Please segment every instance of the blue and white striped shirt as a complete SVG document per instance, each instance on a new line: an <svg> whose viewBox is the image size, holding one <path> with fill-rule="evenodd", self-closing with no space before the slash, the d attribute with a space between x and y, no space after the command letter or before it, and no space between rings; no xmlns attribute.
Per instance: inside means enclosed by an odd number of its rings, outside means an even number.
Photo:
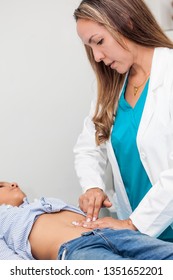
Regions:
<svg viewBox="0 0 173 280"><path fill-rule="evenodd" d="M43 197L33 203L29 203L28 199L26 196L23 203L18 207L14 207L10 205L0 205L0 259L3 260L26 260L24 259L34 260L34 257L32 256L30 244L28 240L29 235L32 227L37 217L44 213L49 213L58 212L62 210L67 210L85 215L80 209L71 205L68 205L62 201L58 199L54 198L47 198Z"/></svg>

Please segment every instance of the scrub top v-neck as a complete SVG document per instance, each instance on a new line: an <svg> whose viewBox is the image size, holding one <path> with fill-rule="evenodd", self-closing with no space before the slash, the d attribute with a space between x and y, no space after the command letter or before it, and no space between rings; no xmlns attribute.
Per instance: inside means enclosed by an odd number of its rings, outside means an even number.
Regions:
<svg viewBox="0 0 173 280"><path fill-rule="evenodd" d="M143 110L148 90L148 86L149 80L148 80L134 108L126 101L125 97L125 93L126 85L125 85L119 101L119 104L114 125L112 131L111 140L114 151L120 170L121 175L123 180L130 203L133 211L135 209L141 200L147 192L151 187L151 184L141 162L138 151L136 141L137 133Z"/></svg>

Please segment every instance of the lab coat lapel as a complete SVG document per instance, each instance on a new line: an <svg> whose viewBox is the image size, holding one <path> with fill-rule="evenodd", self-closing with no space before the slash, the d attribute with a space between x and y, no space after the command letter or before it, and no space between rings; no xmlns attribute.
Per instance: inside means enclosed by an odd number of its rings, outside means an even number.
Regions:
<svg viewBox="0 0 173 280"><path fill-rule="evenodd" d="M143 136L152 118L155 108L157 96L157 92L160 87L163 86L166 66L165 60L166 61L165 57L167 54L167 52L165 52L165 48L156 48L154 52L152 65L150 79L148 90L148 92L145 104L138 131L137 138L137 143L139 143Z"/></svg>

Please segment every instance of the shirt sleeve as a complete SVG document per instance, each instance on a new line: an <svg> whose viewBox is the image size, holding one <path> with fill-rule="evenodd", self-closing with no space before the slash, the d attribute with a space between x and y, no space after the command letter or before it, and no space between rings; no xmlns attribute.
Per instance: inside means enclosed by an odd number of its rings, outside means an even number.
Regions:
<svg viewBox="0 0 173 280"><path fill-rule="evenodd" d="M11 249L9 248L4 239L5 238L0 238L0 260L23 260L23 258L22 258Z"/></svg>

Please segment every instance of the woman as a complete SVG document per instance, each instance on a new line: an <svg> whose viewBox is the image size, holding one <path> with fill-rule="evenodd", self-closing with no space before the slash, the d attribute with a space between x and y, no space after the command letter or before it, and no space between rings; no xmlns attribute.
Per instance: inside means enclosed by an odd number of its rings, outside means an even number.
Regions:
<svg viewBox="0 0 173 280"><path fill-rule="evenodd" d="M149 10L142 0L83 0L74 14L77 24L77 32L85 46L89 60L96 75L98 88L97 100L92 106L91 112L85 121L83 131L79 137L74 150L75 154L75 165L84 193L79 200L81 209L87 212L87 222L83 225L93 228L97 227L128 228L169 241L173 241L173 101L173 77L172 73L173 63L173 43L165 35ZM110 208L111 204L105 192L104 175L108 159L111 164L113 173L115 192L116 211L119 219L105 218L97 220L99 211L102 205Z"/></svg>

